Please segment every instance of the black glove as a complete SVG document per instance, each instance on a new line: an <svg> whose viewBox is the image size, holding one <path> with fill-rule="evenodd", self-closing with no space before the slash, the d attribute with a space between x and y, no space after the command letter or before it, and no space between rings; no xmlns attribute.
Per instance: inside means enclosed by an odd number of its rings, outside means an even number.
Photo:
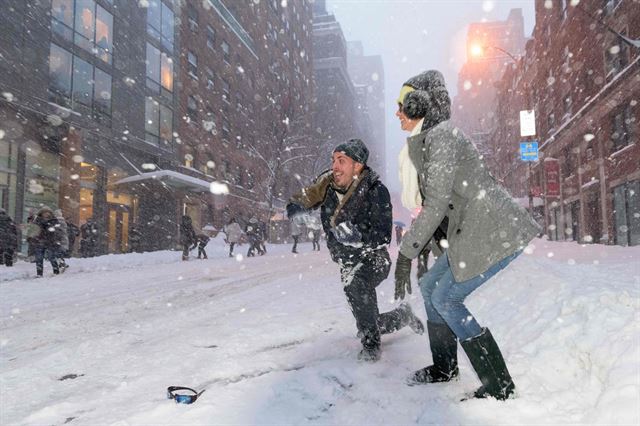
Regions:
<svg viewBox="0 0 640 426"><path fill-rule="evenodd" d="M305 212L305 209L301 206L295 203L291 202L289 202L286 206L287 218L291 219L293 217L297 215L301 214Z"/></svg>
<svg viewBox="0 0 640 426"><path fill-rule="evenodd" d="M408 258L401 253L399 253L396 263L395 276L395 293L394 300L400 300L404 299L405 295L405 289L408 294L412 294L410 277L411 269L411 259Z"/></svg>
<svg viewBox="0 0 640 426"><path fill-rule="evenodd" d="M349 221L347 221L339 224L335 227L331 229L337 241L342 244L355 244L361 242L362 238L362 235L358 228Z"/></svg>

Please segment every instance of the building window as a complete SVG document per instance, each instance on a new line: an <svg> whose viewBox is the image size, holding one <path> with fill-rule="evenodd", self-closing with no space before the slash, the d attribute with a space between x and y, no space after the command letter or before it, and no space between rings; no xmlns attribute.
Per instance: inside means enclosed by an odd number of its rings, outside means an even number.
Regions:
<svg viewBox="0 0 640 426"><path fill-rule="evenodd" d="M189 119L193 121L197 120L198 116L198 112L197 101L195 97L193 96L188 96L187 103L187 115Z"/></svg>
<svg viewBox="0 0 640 426"><path fill-rule="evenodd" d="M629 63L629 47L622 39L615 39L605 52L605 64L606 80L609 81L622 71ZM626 31L620 33L626 36Z"/></svg>
<svg viewBox="0 0 640 426"><path fill-rule="evenodd" d="M188 22L190 30L195 33L197 33L198 29L198 12L194 5L192 4L188 4L187 7Z"/></svg>
<svg viewBox="0 0 640 426"><path fill-rule="evenodd" d="M613 142L613 152L617 151L630 144L632 139L632 122L633 118L630 104L622 107L615 110L611 117L612 123L612 130L611 139Z"/></svg>
<svg viewBox="0 0 640 426"><path fill-rule="evenodd" d="M147 87L151 89L156 93L162 92L162 94L170 97L170 95L173 90L173 60L163 52L161 53L159 49L147 42L147 52L146 77L147 75L146 83Z"/></svg>
<svg viewBox="0 0 640 426"><path fill-rule="evenodd" d="M229 44L225 41L222 41L221 45L223 52L223 58L226 63L230 63L230 48Z"/></svg>
<svg viewBox="0 0 640 426"><path fill-rule="evenodd" d="M85 50L93 53L106 63L112 64L113 36L113 15L92 0L52 0L51 15L51 26L54 33L62 37L68 41L72 41Z"/></svg>
<svg viewBox="0 0 640 426"><path fill-rule="evenodd" d="M230 139L230 128L228 120L225 118L223 118L222 121L222 136L224 140L228 142Z"/></svg>
<svg viewBox="0 0 640 426"><path fill-rule="evenodd" d="M147 14L147 32L152 38L160 43L164 48L173 53L174 33L174 13L164 2L156 0L148 1Z"/></svg>
<svg viewBox="0 0 640 426"><path fill-rule="evenodd" d="M51 43L50 49L49 68L50 79L49 88L51 95L51 100L62 105L70 106L69 100L71 99L72 75L72 69L73 55L67 51Z"/></svg>
<svg viewBox="0 0 640 426"><path fill-rule="evenodd" d="M206 67L206 71L207 87L208 90L213 90L215 87L215 75L213 71L210 68Z"/></svg>
<svg viewBox="0 0 640 426"><path fill-rule="evenodd" d="M223 100L228 103L232 102L231 101L230 91L230 87L227 81L223 79L222 79L221 83L223 95Z"/></svg>
<svg viewBox="0 0 640 426"><path fill-rule="evenodd" d="M640 180L636 180L614 188L613 195L613 202L615 225L615 244L625 246L631 246L640 245Z"/></svg>
<svg viewBox="0 0 640 426"><path fill-rule="evenodd" d="M187 56L188 60L188 73L192 78L197 79L197 57L193 52L189 51Z"/></svg>
<svg viewBox="0 0 640 426"><path fill-rule="evenodd" d="M156 146L164 146L169 145L173 137L172 130L173 113L171 109L151 97L147 97L145 104L145 126L146 140Z"/></svg>
<svg viewBox="0 0 640 426"><path fill-rule="evenodd" d="M216 49L215 48L215 31L211 26L207 25L207 47L212 50Z"/></svg>
<svg viewBox="0 0 640 426"><path fill-rule="evenodd" d="M50 44L49 69L50 78L49 85L49 96L52 101L63 106L73 107L80 104L92 109L96 113L111 115L111 87L112 79L110 75L105 72L54 44Z"/></svg>

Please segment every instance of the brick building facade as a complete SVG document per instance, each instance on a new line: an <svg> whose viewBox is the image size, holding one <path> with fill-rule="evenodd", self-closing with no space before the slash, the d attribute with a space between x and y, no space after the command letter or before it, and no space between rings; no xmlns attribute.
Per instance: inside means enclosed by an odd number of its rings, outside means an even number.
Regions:
<svg viewBox="0 0 640 426"><path fill-rule="evenodd" d="M640 133L638 125L640 118L640 49L637 41L640 37L640 3L636 1L608 1L586 0L574 5L568 2L536 1L536 23L532 39L527 44L524 56L513 66L508 68L500 82L496 113L498 126L491 136L492 170L516 197L539 196L544 200L541 216L550 239L625 245L640 245ZM519 110L532 108L535 112L537 135L541 160L533 164L531 176L527 165L519 161Z"/></svg>

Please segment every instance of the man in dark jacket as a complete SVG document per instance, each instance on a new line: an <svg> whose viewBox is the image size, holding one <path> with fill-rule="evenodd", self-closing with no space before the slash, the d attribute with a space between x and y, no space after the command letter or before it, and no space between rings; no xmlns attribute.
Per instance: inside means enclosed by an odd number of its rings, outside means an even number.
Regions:
<svg viewBox="0 0 640 426"><path fill-rule="evenodd" d="M73 255L76 237L80 236L80 229L74 224L68 221L67 222L67 228L69 244L69 247L65 256L65 257L69 258Z"/></svg>
<svg viewBox="0 0 640 426"><path fill-rule="evenodd" d="M193 227L191 217L187 215L183 215L181 219L180 230L180 243L183 247L182 260L187 261L189 256L189 252L192 246L196 244L196 234Z"/></svg>
<svg viewBox="0 0 640 426"><path fill-rule="evenodd" d="M43 206L38 212L33 223L39 227L39 234L32 239L35 249L35 256L37 273L37 277L42 277L44 267L43 263L46 256L51 263L53 271L56 275L60 273L60 261L58 257L60 249L62 235L60 229L60 221L54 216L54 212L47 206Z"/></svg>
<svg viewBox="0 0 640 426"><path fill-rule="evenodd" d="M0 208L0 265L13 266L13 260L15 251L18 245L17 238L17 228L12 218L7 215L4 209Z"/></svg>
<svg viewBox="0 0 640 426"><path fill-rule="evenodd" d="M372 169L366 166L369 151L360 139L352 139L335 147L332 158L332 169L320 175L314 184L293 196L286 209L290 218L306 210L321 207L321 222L327 238L327 243L332 259L339 264L345 293L354 316L363 347L357 358L366 361L377 361L380 356L380 334L390 333L408 325L417 333L422 334L425 328L406 303L390 312L379 314L377 302L376 288L388 275L391 265L387 247L391 240L392 224L392 208L389 192Z"/></svg>
<svg viewBox="0 0 640 426"><path fill-rule="evenodd" d="M97 243L98 231L97 225L92 218L88 218L84 224L80 228L81 239L80 244L80 251L82 257L94 257L96 254L96 247Z"/></svg>

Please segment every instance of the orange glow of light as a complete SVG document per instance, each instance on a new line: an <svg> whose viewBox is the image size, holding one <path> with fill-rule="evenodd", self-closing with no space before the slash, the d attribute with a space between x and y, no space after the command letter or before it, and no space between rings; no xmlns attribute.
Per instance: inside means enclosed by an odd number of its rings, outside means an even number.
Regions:
<svg viewBox="0 0 640 426"><path fill-rule="evenodd" d="M471 55L475 57L479 57L483 56L484 52L482 46L478 44L475 44L470 47L470 51Z"/></svg>

